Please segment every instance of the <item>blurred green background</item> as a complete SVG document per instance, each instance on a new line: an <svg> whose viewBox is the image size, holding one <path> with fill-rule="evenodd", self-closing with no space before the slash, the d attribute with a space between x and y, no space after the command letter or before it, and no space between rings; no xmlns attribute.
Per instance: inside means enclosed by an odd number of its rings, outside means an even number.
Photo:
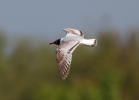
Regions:
<svg viewBox="0 0 139 100"><path fill-rule="evenodd" d="M139 43L138 39L139 31L135 30L130 31L127 37L123 39L116 30L110 30L108 31L100 31L97 35L98 45L93 48L85 46L79 46L73 54L73 59L70 72L68 76L65 80L62 80L60 75L56 64L55 49L56 46L49 46L47 42L42 42L38 44L40 45L35 45L35 40L28 38L21 38L16 40L16 44L13 49L11 55L6 55L5 51L6 47L9 43L9 37L5 35L1 30L0 35L0 96L1 100L139 100Z"/></svg>

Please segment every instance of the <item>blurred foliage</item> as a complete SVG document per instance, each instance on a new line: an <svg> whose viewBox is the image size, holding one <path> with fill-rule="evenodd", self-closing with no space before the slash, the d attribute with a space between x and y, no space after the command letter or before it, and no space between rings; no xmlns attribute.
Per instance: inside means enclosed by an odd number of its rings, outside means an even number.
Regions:
<svg viewBox="0 0 139 100"><path fill-rule="evenodd" d="M126 41L123 41L121 37L118 32L114 31L103 31L99 33L97 39L99 44L94 48L82 46L78 47L73 54L73 59L70 72L66 80L62 80L57 67L55 58L55 51L54 46L49 46L44 43L40 44L37 48L33 46L33 41L28 41L21 39L16 46L13 52L9 57L5 56L3 52L6 41L6 37L1 32L0 37L0 96L0 100L139 100L139 48L138 37L139 31L134 31L130 33L129 37L126 37Z"/></svg>

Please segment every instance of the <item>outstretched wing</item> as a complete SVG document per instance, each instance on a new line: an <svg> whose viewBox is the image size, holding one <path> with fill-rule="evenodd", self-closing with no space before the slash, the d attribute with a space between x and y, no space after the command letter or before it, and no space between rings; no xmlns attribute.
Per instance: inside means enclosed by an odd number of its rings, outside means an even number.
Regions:
<svg viewBox="0 0 139 100"><path fill-rule="evenodd" d="M77 41L68 41L58 46L56 50L56 55L58 67L60 73L62 77L62 79L65 79L67 76L70 70L70 66L72 58L72 53L75 49L80 43Z"/></svg>
<svg viewBox="0 0 139 100"><path fill-rule="evenodd" d="M84 37L83 31L82 33L80 30L69 28L64 28L66 29L62 29L68 34L65 36L71 36L75 35L73 36L77 35L83 37Z"/></svg>

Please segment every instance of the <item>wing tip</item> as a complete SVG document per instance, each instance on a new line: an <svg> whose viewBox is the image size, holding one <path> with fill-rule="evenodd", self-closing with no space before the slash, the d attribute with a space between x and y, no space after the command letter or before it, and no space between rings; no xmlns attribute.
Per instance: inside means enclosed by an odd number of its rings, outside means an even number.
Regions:
<svg viewBox="0 0 139 100"><path fill-rule="evenodd" d="M84 35L82 31L80 31L81 35L79 36L84 37Z"/></svg>
<svg viewBox="0 0 139 100"><path fill-rule="evenodd" d="M66 79L68 74L66 74L63 78L62 76L62 80L65 80Z"/></svg>
<svg viewBox="0 0 139 100"><path fill-rule="evenodd" d="M69 32L74 33L79 36L84 37L84 36L83 32L77 29L71 28L64 28L63 31L65 31L67 34Z"/></svg>
<svg viewBox="0 0 139 100"><path fill-rule="evenodd" d="M67 77L63 77L62 80L65 80L66 78Z"/></svg>
<svg viewBox="0 0 139 100"><path fill-rule="evenodd" d="M66 79L68 75L70 70L70 65L67 70L66 69L64 73L63 69L61 69L59 70L63 81L64 80Z"/></svg>

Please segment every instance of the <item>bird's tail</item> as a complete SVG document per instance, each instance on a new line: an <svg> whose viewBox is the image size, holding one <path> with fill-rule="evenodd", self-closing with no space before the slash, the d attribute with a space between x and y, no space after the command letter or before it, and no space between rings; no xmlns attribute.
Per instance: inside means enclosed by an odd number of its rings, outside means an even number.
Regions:
<svg viewBox="0 0 139 100"><path fill-rule="evenodd" d="M97 40L95 39L84 39L82 42L82 44L85 44L87 46L93 47L97 45Z"/></svg>

